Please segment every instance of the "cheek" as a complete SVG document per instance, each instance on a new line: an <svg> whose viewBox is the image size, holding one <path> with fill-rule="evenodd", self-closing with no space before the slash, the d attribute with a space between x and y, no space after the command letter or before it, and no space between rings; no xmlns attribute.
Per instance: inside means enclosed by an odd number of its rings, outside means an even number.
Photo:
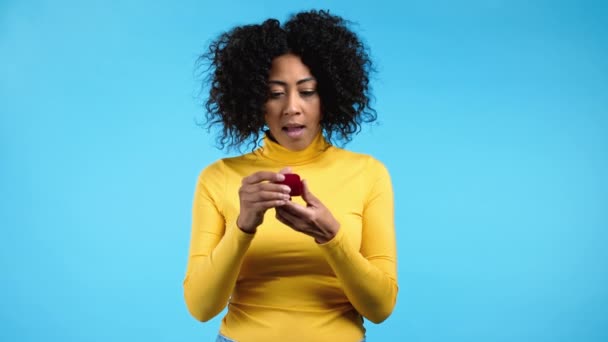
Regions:
<svg viewBox="0 0 608 342"><path fill-rule="evenodd" d="M272 111L272 107L268 106L265 106L264 120L266 124L269 128L273 128L277 125L279 125L279 120L277 114L276 116L276 111Z"/></svg>
<svg viewBox="0 0 608 342"><path fill-rule="evenodd" d="M322 106L321 102L319 98L318 98L312 103L311 104L312 110L317 113L317 114L320 118L322 115Z"/></svg>
<svg viewBox="0 0 608 342"><path fill-rule="evenodd" d="M272 106L267 103L267 104L264 105L263 110L264 115L264 119L267 120L272 117L273 109L272 111Z"/></svg>
<svg viewBox="0 0 608 342"><path fill-rule="evenodd" d="M264 109L265 117L267 118L271 118L276 117L277 111L277 105L273 103L267 103L264 105Z"/></svg>
<svg viewBox="0 0 608 342"><path fill-rule="evenodd" d="M323 116L322 111L322 107L320 101L315 101L315 102L311 104L310 109L309 107L310 112L315 114L317 120L320 121L321 121Z"/></svg>

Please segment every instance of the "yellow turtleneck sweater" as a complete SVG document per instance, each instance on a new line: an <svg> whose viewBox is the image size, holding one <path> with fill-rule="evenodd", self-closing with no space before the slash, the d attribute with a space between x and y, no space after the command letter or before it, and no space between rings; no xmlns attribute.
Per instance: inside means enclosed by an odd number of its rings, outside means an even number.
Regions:
<svg viewBox="0 0 608 342"><path fill-rule="evenodd" d="M228 303L228 310L220 329L222 335L240 342L255 341L359 341L364 337L363 317L377 324L387 318L393 310L397 297L396 251L392 186L386 169L377 159L331 146L320 133L307 149L295 152L288 150L266 137L263 146L255 151L238 157L222 159L205 168L200 175L194 196L191 243L184 287L185 299L190 313L199 320L206 321L217 315ZM328 208L341 225L337 235L326 244L316 244L313 238L295 231L276 220L273 208L267 211L263 222L255 234L244 233L236 225L239 208L238 190L244 177L261 170L278 171L287 166L306 180L312 193ZM301 197L293 197L293 201L305 205Z"/></svg>

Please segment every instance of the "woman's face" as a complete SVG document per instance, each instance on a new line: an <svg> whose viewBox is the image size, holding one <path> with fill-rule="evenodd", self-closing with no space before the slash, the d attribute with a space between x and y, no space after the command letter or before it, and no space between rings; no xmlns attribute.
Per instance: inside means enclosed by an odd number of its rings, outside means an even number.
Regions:
<svg viewBox="0 0 608 342"><path fill-rule="evenodd" d="M320 122L321 118L321 103L317 88L317 83L307 66L303 64L300 58L293 54L286 54L275 58L272 63L269 75L269 95L265 107L265 121L272 135L279 144L290 150L297 151L305 149L321 130Z"/></svg>

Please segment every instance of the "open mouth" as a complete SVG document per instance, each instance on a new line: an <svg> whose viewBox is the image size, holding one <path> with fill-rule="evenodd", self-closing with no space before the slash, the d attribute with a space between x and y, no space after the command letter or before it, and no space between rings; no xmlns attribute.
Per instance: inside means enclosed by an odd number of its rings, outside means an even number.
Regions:
<svg viewBox="0 0 608 342"><path fill-rule="evenodd" d="M284 126L282 129L288 136L293 138L298 137L303 133L305 126L303 125L290 125L288 126Z"/></svg>

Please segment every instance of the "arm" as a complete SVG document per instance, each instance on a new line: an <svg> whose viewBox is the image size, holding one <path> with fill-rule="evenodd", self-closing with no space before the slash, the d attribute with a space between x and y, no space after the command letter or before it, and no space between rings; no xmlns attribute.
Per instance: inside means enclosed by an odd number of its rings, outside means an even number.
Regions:
<svg viewBox="0 0 608 342"><path fill-rule="evenodd" d="M385 167L375 160L371 160L369 178L365 180L369 186L362 216L362 234L360 251L348 241L348 237L328 209L310 191L304 181L303 198L308 206L304 207L290 203L276 209L278 220L295 230L314 237L327 261L340 281L345 294L357 311L372 322L379 323L386 319L394 308L397 294L396 247L394 227L393 193L389 175Z"/></svg>
<svg viewBox="0 0 608 342"><path fill-rule="evenodd" d="M289 198L289 188L272 182L284 180L284 175L267 171L257 172L243 179L238 195L240 200L239 215L236 222L226 222L222 202L226 195L225 171L220 167L224 164L217 163L205 169L199 178L196 189L193 207L193 217L192 232L187 270L184 282L184 295L187 306L191 314L199 320L206 321L218 314L225 306L234 288L243 260L258 227L262 222L265 211L269 208L284 204Z"/></svg>
<svg viewBox="0 0 608 342"><path fill-rule="evenodd" d="M353 249L347 240L348 236L340 229L332 240L324 244L319 245L327 260L341 282L346 295L358 312L374 323L379 323L385 320L391 313L395 305L398 289L397 280L396 247L394 223L394 214L393 193L389 173L383 165L374 161L372 168L374 177L367 201L364 206L363 216L361 246L360 251Z"/></svg>
<svg viewBox="0 0 608 342"><path fill-rule="evenodd" d="M221 211L222 196L225 192L225 181L220 165L214 164L203 171L199 177L195 192L192 213L192 228L189 255L186 276L183 284L185 301L192 316L201 321L209 320L219 313L225 307L234 287L245 254L252 240L254 235L245 233L236 227L235 223L225 222L224 216Z"/></svg>

